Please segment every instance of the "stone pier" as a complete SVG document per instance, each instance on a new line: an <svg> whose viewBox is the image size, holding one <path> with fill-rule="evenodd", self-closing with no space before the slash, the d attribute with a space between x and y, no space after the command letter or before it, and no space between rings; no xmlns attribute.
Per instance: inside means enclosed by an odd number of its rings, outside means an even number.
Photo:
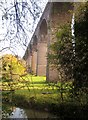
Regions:
<svg viewBox="0 0 88 120"><path fill-rule="evenodd" d="M63 2L51 3L49 2L46 6L46 7L36 28L34 33L28 46L24 56L23 58L26 60L27 64L27 66L28 64L35 75L44 76L46 76L48 82L49 81L57 81L58 79L58 73L56 69L52 69L51 65L48 63L47 56L49 52L49 47L52 43L56 41L56 32L59 31L59 27L65 23L67 22L71 22L72 18L72 12L69 11L73 10L73 6L72 3L66 2L67 3Z"/></svg>

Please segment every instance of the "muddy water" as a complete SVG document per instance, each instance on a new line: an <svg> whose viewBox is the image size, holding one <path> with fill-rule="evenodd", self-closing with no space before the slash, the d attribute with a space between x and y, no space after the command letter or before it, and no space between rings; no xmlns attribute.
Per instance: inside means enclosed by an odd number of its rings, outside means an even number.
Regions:
<svg viewBox="0 0 88 120"><path fill-rule="evenodd" d="M7 118L25 118L25 120L28 120L28 118L56 118L58 117L54 115L47 111L41 111L33 109L29 109L31 108L27 109L16 107L12 107L11 110L12 108L12 112L8 114L9 113L5 113L9 115L8 116Z"/></svg>

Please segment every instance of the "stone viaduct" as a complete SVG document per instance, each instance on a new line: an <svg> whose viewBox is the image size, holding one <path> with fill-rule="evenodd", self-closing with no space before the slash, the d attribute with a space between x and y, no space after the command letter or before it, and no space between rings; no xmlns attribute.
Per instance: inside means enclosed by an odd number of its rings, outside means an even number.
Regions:
<svg viewBox="0 0 88 120"><path fill-rule="evenodd" d="M41 17L39 23L38 23L34 33L28 46L25 53L24 57L22 57L26 60L28 67L29 65L31 69L35 75L42 76L46 76L47 81L56 81L57 79L58 74L56 69L52 69L52 68L48 61L47 56L49 52L49 48L50 44L52 44L56 39L56 32L59 31L59 26L65 23L66 22L70 22L72 19L72 12L69 11L73 10L73 6L72 3L66 2L68 3L60 2L55 3L51 2L48 2L46 6L42 16Z"/></svg>

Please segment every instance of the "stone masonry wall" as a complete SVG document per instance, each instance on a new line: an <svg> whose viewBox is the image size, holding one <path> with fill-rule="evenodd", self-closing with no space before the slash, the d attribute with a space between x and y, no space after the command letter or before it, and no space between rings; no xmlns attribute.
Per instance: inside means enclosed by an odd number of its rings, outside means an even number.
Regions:
<svg viewBox="0 0 88 120"><path fill-rule="evenodd" d="M57 31L59 31L61 25L65 24L63 23L71 22L72 18L72 12L69 11L73 10L73 8L72 3L62 3L56 2L58 3L53 3L51 14L50 23L50 44L52 44L55 40L56 42L57 37L56 39L56 35ZM57 70L55 70L57 69L50 66L52 65L49 65L49 81L55 81L60 80L58 78L58 74L59 74Z"/></svg>
<svg viewBox="0 0 88 120"><path fill-rule="evenodd" d="M49 47L55 40L56 42L56 32L59 31L59 27L63 24L67 22L71 21L72 17L72 13L69 11L73 9L73 5L72 7L71 3L63 3L59 2L55 3L52 2L47 4L42 16L36 28L31 40L27 49L25 53L24 58L26 61L29 66L30 64L31 69L34 73L34 74L42 76L46 76L47 81L57 81L58 79L58 73L55 67L53 70L47 59L47 56L50 51ZM37 40L36 47L34 44ZM35 39L36 36L36 41Z"/></svg>

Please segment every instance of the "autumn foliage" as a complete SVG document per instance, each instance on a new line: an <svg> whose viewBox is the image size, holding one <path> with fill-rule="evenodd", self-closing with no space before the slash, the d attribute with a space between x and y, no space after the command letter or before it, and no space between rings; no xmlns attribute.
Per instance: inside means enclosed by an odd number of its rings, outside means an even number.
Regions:
<svg viewBox="0 0 88 120"><path fill-rule="evenodd" d="M9 54L7 54L3 56L2 59L2 78L4 78L4 80L18 80L20 77L21 76L25 74L26 74L26 62L25 61L21 59L16 56Z"/></svg>

